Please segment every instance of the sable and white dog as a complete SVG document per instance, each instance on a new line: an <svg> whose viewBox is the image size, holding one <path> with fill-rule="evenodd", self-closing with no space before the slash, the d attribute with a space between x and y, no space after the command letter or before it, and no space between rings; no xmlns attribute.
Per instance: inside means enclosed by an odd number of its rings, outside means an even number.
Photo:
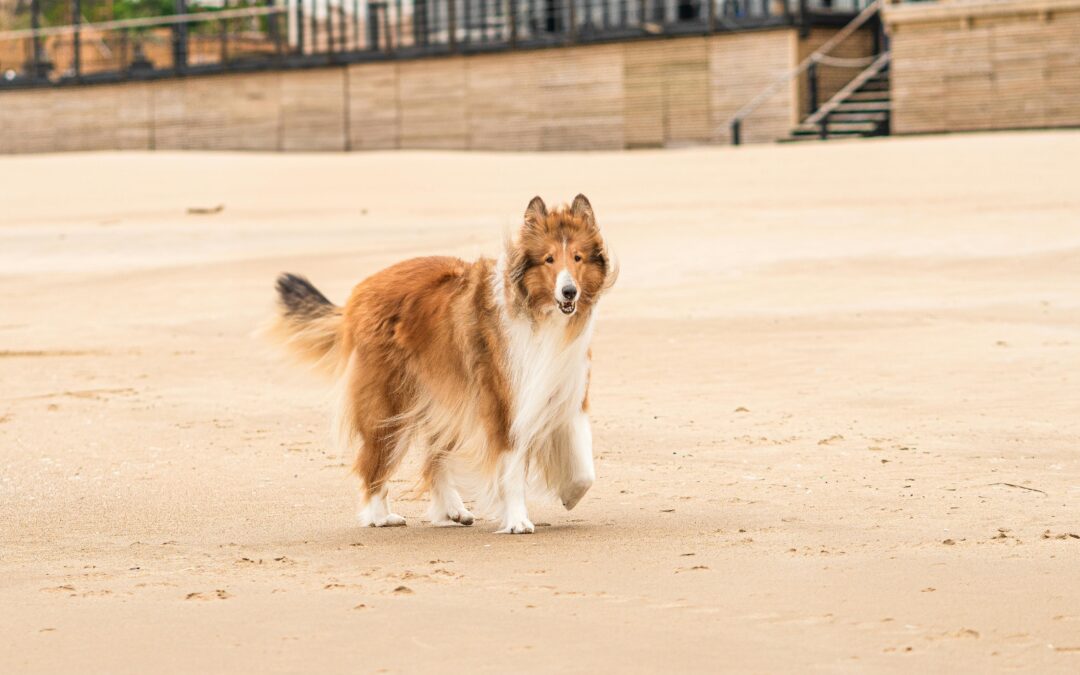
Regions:
<svg viewBox="0 0 1080 675"><path fill-rule="evenodd" d="M435 525L473 524L457 488L472 483L501 520L500 533L531 533L535 529L527 514L526 495L533 487L557 495L568 510L573 508L595 481L591 430L587 414L592 334L597 301L617 277L588 199L578 194L571 206L548 210L539 196L530 201L522 224L497 261L485 258L472 263L449 257L425 257L403 261L357 284L344 308L333 304L304 278L285 273L277 281L280 309L272 331L297 355L331 373L341 385L337 422L343 454L361 446L354 465L363 489L360 523L378 527L406 524L390 507L387 481L411 445L425 450L421 485L431 492L430 519Z"/></svg>

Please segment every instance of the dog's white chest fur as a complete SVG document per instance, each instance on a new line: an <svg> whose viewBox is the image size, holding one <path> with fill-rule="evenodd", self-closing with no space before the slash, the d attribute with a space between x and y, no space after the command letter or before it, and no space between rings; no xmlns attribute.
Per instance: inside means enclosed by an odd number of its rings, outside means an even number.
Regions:
<svg viewBox="0 0 1080 675"><path fill-rule="evenodd" d="M528 320L508 319L505 323L507 334L507 359L513 399L512 410L511 438L514 445L528 452L538 451L555 432L565 429L580 414L588 380L588 351L593 329L593 319L590 315L588 324L574 340L567 340L565 318L555 315L548 317L536 328Z"/></svg>

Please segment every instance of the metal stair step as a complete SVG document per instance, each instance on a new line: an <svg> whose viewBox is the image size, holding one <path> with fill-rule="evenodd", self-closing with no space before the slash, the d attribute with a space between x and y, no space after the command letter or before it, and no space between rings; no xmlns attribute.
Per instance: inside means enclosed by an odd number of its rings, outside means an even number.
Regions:
<svg viewBox="0 0 1080 675"><path fill-rule="evenodd" d="M888 91L855 91L845 101L889 101L890 95Z"/></svg>
<svg viewBox="0 0 1080 675"><path fill-rule="evenodd" d="M887 81L868 81L861 86L858 91L889 91L889 82Z"/></svg>
<svg viewBox="0 0 1080 675"><path fill-rule="evenodd" d="M888 112L891 108L891 102L887 100L865 101L867 100L853 100L849 98L835 108L835 112Z"/></svg>
<svg viewBox="0 0 1080 675"><path fill-rule="evenodd" d="M887 112L873 112L875 111L865 112L859 111L857 112L834 112L829 116L829 121L837 123L844 122L882 122L888 119L889 115Z"/></svg>
<svg viewBox="0 0 1080 675"><path fill-rule="evenodd" d="M830 120L827 126L829 134L856 133L873 133L878 130L879 124L873 121L834 121ZM814 124L809 125L804 123L796 127L793 133L820 133L820 125Z"/></svg>

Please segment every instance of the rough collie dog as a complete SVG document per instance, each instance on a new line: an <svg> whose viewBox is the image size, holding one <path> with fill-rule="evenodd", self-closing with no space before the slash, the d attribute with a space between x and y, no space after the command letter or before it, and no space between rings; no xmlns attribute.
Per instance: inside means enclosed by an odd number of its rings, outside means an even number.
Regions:
<svg viewBox="0 0 1080 675"><path fill-rule="evenodd" d="M549 210L538 196L529 203L520 230L508 240L498 261L484 258L472 263L449 257L425 257L404 261L373 275L356 286L344 307L337 307L304 278L286 273L278 279L279 311L272 331L297 355L336 377L341 389L336 414L342 453L359 449L354 466L362 484L361 524L378 527L404 525L405 519L391 511L387 482L409 447L423 448L422 487L431 492L430 521L437 525L472 525L474 517L466 508L457 488L471 487L500 520L500 533L533 533L534 527L527 513L526 494L538 489L556 495L569 511L594 483L591 428L587 414L592 332L597 302L617 277L588 199L578 194L571 206Z"/></svg>

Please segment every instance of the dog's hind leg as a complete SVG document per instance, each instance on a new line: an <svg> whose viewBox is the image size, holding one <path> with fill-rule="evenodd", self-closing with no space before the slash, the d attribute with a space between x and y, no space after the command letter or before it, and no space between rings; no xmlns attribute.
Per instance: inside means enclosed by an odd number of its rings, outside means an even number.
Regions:
<svg viewBox="0 0 1080 675"><path fill-rule="evenodd" d="M595 471L592 448L592 436L590 422L586 413L582 411L575 416L568 430L569 452L566 458L567 463L559 490L559 496L566 510L572 510L593 484L595 480Z"/></svg>
<svg viewBox="0 0 1080 675"><path fill-rule="evenodd" d="M391 474L406 449L409 439L400 437L395 433L396 429L390 428L363 434L365 440L357 460L356 468L362 482L363 495L358 517L361 525L374 527L395 526L402 526L406 524L405 518L391 511L387 483Z"/></svg>
<svg viewBox="0 0 1080 675"><path fill-rule="evenodd" d="M460 495L454 486L453 481L441 455L437 453L431 453L424 466L423 474L430 491L431 501L428 512L429 520L435 526L472 525L475 518L466 508Z"/></svg>

